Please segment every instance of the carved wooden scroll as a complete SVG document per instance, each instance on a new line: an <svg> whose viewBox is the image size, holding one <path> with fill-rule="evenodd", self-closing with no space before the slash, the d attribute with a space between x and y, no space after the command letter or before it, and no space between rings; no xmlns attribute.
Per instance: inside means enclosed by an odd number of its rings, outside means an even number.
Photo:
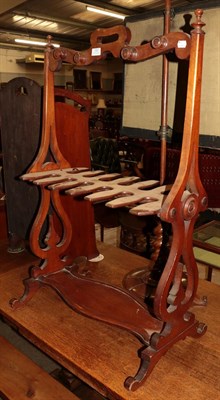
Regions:
<svg viewBox="0 0 220 400"><path fill-rule="evenodd" d="M85 51L79 52L78 51L65 48L60 48L52 50L50 56L50 69L54 71L59 69L63 61L80 66L81 65L89 65L95 62L105 58L108 53L111 53L116 58L120 57L120 53L122 48L129 43L131 38L131 34L130 30L126 27L122 26L111 27L113 28L103 29L98 29L91 34L90 39L91 47Z"/></svg>
<svg viewBox="0 0 220 400"><path fill-rule="evenodd" d="M198 280L197 268L192 249L192 236L194 224L199 212L207 207L207 198L199 177L198 166L198 145L203 48L204 36L201 10L197 10L191 38L183 33L169 33L154 39L146 45L134 47L127 46L129 37L127 29L117 28L94 33L91 40L92 45L91 49L76 57L74 51L70 52L63 49L58 53L49 45L46 53L45 73L44 121L41 147L36 160L28 172L22 178L33 183L41 188L42 198L40 209L32 231L30 241L32 250L43 262L31 270L31 277L25 281L25 293L19 300L13 301L12 305L15 309L31 298L40 285L47 285L55 289L70 307L83 314L127 330L138 337L144 346L140 351L141 363L136 376L127 378L125 384L127 389L134 390L142 384L160 358L173 344L187 336L199 337L206 331L206 326L196 320L194 314L188 310L195 299ZM97 58L92 53L92 49L99 43L101 53L98 57L105 57L106 51L111 51L113 55L136 61L143 60L175 50L179 57L190 57L189 75L183 144L178 175L172 187L157 186L156 181L139 182L137 178L122 178L118 174L104 175L102 171L90 171L82 166L72 165L63 157L58 145L55 126L54 109L53 75L52 71L59 61L71 59L75 63L89 63ZM173 237L170 252L159 279L152 304L148 305L148 299L139 297L129 290L96 280L83 274L80 266L73 262L66 253L71 239L71 225L60 200L62 191L75 198L84 198L87 202L105 201L108 207L130 206L130 212L139 215L158 214L163 221L172 225ZM50 213L48 233L45 238L45 246L40 246L38 238L44 221ZM62 219L63 229L62 237L57 234L53 220L53 211ZM118 38L115 43L100 44L100 37L117 34ZM51 158L49 162L44 161L50 148ZM148 283L145 279L145 286L147 291ZM183 279L187 271L187 279Z"/></svg>

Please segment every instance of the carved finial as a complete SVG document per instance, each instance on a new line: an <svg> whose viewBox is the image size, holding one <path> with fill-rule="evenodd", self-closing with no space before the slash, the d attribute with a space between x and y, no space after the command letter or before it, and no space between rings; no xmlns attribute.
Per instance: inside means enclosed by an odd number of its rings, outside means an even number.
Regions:
<svg viewBox="0 0 220 400"><path fill-rule="evenodd" d="M201 19L203 14L203 10L201 9L197 9L196 11L195 9L196 23L195 21L192 25L193 27L197 32L198 33L203 32L202 29L203 26L205 26L205 24Z"/></svg>
<svg viewBox="0 0 220 400"><path fill-rule="evenodd" d="M200 20L201 20L201 18L203 14L203 10L201 9L197 9L196 11L195 9L195 14L197 19Z"/></svg>

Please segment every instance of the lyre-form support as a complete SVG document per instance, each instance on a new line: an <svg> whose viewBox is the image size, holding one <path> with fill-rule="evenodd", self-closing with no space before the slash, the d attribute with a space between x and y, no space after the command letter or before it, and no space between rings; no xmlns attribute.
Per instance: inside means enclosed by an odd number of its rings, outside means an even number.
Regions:
<svg viewBox="0 0 220 400"><path fill-rule="evenodd" d="M202 11L197 9L195 25L190 38L186 34L172 32L155 39L146 45L129 48L127 43L130 39L127 29L117 28L94 33L91 40L91 49L76 57L74 51L54 50L49 43L46 53L45 75L44 118L41 147L36 160L22 179L33 182L41 188L42 196L40 208L31 233L30 244L34 253L44 262L32 269L30 278L25 281L25 292L21 298L12 302L12 307L17 308L30 299L39 286L46 285L54 288L70 307L82 314L127 330L139 338L144 345L140 353L141 361L140 368L135 377L129 377L125 383L127 389L134 390L143 383L161 357L173 344L187 336L200 337L206 330L205 325L198 322L189 310L196 295L198 280L198 273L192 249L192 236L194 224L199 212L207 207L207 198L199 177L198 166L198 145L203 48L204 34L201 21ZM139 182L137 178L122 178L118 174L104 175L102 171L90 171L86 168L80 168L76 165L71 167L60 152L56 138L54 106L53 72L60 61L65 60L85 65L98 58L90 52L99 43L101 54L97 57L105 57L107 51L111 51L113 55L135 60L145 60L172 50L182 57L190 57L188 89L183 144L178 175L172 187L159 187L156 181ZM130 206L130 212L136 215L158 214L163 221L172 225L173 237L169 256L157 286L152 310L149 308L147 302L126 289L95 280L80 268L77 261L71 263L66 252L71 235L71 227L60 200L60 194L64 191L69 196L84 198L86 202L107 201L107 207L117 207ZM46 217L51 211L51 204L54 212L58 215L63 224L63 236L57 235L52 216L49 219L49 228L43 248L39 243L39 235ZM100 37L118 34L118 41L106 44L100 43ZM48 163L45 159L50 149L53 158ZM183 286L182 279L186 270L187 279Z"/></svg>

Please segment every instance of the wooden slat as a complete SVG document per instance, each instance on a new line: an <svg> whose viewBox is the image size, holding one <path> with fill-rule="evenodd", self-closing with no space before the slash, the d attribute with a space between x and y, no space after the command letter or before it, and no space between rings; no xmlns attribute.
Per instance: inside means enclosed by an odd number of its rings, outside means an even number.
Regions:
<svg viewBox="0 0 220 400"><path fill-rule="evenodd" d="M18 350L3 337L0 336L0 391L0 395L4 395L9 400L24 400L29 398L33 398L36 400L53 400L57 399L62 400L77 400L78 398L42 369Z"/></svg>

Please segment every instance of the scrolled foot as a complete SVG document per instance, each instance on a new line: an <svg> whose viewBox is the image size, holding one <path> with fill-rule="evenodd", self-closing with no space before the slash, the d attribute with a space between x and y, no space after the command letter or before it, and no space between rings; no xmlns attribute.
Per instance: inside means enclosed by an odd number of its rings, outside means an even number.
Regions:
<svg viewBox="0 0 220 400"><path fill-rule="evenodd" d="M200 335L204 335L207 329L207 325L203 323L198 323L197 330L197 334Z"/></svg>
<svg viewBox="0 0 220 400"><path fill-rule="evenodd" d="M130 391L134 391L138 389L143 383L143 382L147 377L149 374L152 368L150 370L148 369L149 365L149 360L144 360L142 359L140 368L137 373L134 377L129 376L125 381L124 384L125 388Z"/></svg>
<svg viewBox="0 0 220 400"><path fill-rule="evenodd" d="M25 288L23 295L19 298L14 298L10 299L9 304L11 307L11 308L15 310L24 306L33 296L39 288L41 284L39 281L32 278L24 280L24 284Z"/></svg>
<svg viewBox="0 0 220 400"><path fill-rule="evenodd" d="M140 385L140 383L136 381L137 380L133 377L129 377L125 380L124 384L125 388L130 391L135 391Z"/></svg>

